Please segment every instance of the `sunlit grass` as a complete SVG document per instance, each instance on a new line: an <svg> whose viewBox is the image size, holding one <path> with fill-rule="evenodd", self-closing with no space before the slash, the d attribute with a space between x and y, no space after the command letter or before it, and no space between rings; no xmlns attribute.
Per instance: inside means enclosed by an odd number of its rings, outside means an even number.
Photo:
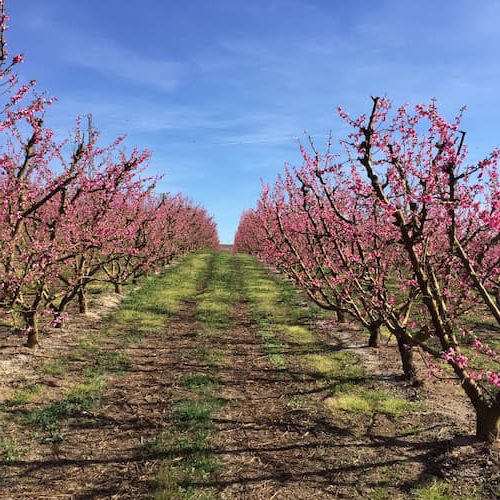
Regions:
<svg viewBox="0 0 500 500"><path fill-rule="evenodd" d="M228 327L231 321L231 314L233 305L238 297L238 280L232 262L232 255L226 252L215 253L212 265L207 276L206 285L202 294L197 297L197 309L196 318L203 324L205 332L211 330L220 330Z"/></svg>
<svg viewBox="0 0 500 500"><path fill-rule="evenodd" d="M456 497L453 495L453 491L451 486L443 480L434 479L428 483L428 484L415 489L413 491L414 498L421 500L451 500Z"/></svg>
<svg viewBox="0 0 500 500"><path fill-rule="evenodd" d="M67 371L68 365L68 360L64 358L57 358L52 361L45 363L39 368L44 373L49 375L58 376L64 375Z"/></svg>
<svg viewBox="0 0 500 500"><path fill-rule="evenodd" d="M179 379L180 384L189 391L187 397L172 404L170 416L170 426L162 433L145 444L145 450L148 455L163 460L154 480L153 497L159 499L211 499L216 497L214 489L200 485L200 481L208 480L220 469L220 463L211 445L213 418L226 401L218 395L218 380L212 371L225 360L224 352L210 346L212 334L222 335L229 326L232 320L233 305L239 296L238 281L232 261L232 255L226 252L212 254L210 263L202 271L199 276L200 283L203 283L203 290L192 296L196 300L197 346L186 353L195 364L202 365L203 373L187 373Z"/></svg>
<svg viewBox="0 0 500 500"><path fill-rule="evenodd" d="M18 460L21 456L21 452L18 446L16 438L11 436L0 436L0 459L8 464L10 464Z"/></svg>
<svg viewBox="0 0 500 500"><path fill-rule="evenodd" d="M35 435L44 442L58 442L63 441L65 437L60 426L63 420L73 417L98 405L102 395L107 385L101 377L94 377L89 382L82 384L77 384L64 396L45 407L33 410L24 416L24 421L34 427Z"/></svg>
<svg viewBox="0 0 500 500"><path fill-rule="evenodd" d="M24 387L16 389L12 395L7 402L7 404L12 405L21 405L30 403L40 398L41 390L41 386L38 384L34 384L32 385L28 385Z"/></svg>
<svg viewBox="0 0 500 500"><path fill-rule="evenodd" d="M343 394L333 398L329 398L325 400L325 406L329 409L334 411L339 410L347 411L353 413L363 413L368 414L372 412L372 406L368 400L360 396L353 394Z"/></svg>
<svg viewBox="0 0 500 500"><path fill-rule="evenodd" d="M339 365L333 357L327 355L317 354L311 354L303 357L303 361L311 371L316 374L320 375L324 377L333 377L337 373Z"/></svg>
<svg viewBox="0 0 500 500"><path fill-rule="evenodd" d="M343 392L333 397L325 399L325 406L330 410L334 412L340 410L351 413L373 414L378 413L396 417L415 410L420 409L420 405L398 397L385 390L375 390L364 387L357 387L349 392Z"/></svg>
<svg viewBox="0 0 500 500"><path fill-rule="evenodd" d="M364 376L364 372L356 356L344 351L338 351L333 353L323 354L310 354L302 357L303 364L314 374L318 376L336 381L346 381L353 382L357 381L361 382Z"/></svg>
<svg viewBox="0 0 500 500"><path fill-rule="evenodd" d="M295 342L299 344L310 344L315 343L315 337L313 333L306 328L298 325L279 325L279 330L283 332L290 341Z"/></svg>

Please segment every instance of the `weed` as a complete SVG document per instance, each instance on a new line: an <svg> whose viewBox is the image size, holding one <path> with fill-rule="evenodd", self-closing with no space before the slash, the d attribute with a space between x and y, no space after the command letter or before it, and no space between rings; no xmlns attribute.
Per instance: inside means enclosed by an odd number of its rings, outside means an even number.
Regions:
<svg viewBox="0 0 500 500"><path fill-rule="evenodd" d="M79 341L79 347L83 349L87 349L98 348L102 343L102 339L99 335L94 333L87 336L83 338Z"/></svg>
<svg viewBox="0 0 500 500"><path fill-rule="evenodd" d="M193 399L186 399L173 404L171 411L171 418L174 424L172 428L145 444L146 453L162 460L162 464L156 476L154 498L161 499L179 498L207 500L215 498L215 493L212 489L191 485L194 479L198 482L207 479L219 470L219 464L209 442L213 415L226 401L214 396L217 380L211 373L194 373L183 376L180 380L181 384L193 392ZM198 347L190 352L190 356L209 366L215 366L225 358L223 353L203 345L204 338L228 326L231 320L231 309L237 293L235 275L227 261L232 258L229 254L221 253L213 256L212 266L204 270L205 286L204 291L197 296L196 319L202 324L197 333L201 342Z"/></svg>
<svg viewBox="0 0 500 500"><path fill-rule="evenodd" d="M213 500L216 498L215 491L209 488L192 487L187 484L189 480L189 473L185 471L180 467L168 463L162 465L155 478L155 489L154 496L155 500L170 500L174 499L197 500Z"/></svg>
<svg viewBox="0 0 500 500"><path fill-rule="evenodd" d="M25 417L27 422L41 430L53 434L58 434L59 430L59 421L76 415L94 407L99 403L101 396L105 389L105 384L101 379L97 377L85 384L78 384L63 398L54 402L48 407L31 411Z"/></svg>
<svg viewBox="0 0 500 500"><path fill-rule="evenodd" d="M416 499L421 500L452 500L452 491L450 485L443 481L435 478L427 484L413 490L413 493Z"/></svg>
<svg viewBox="0 0 500 500"><path fill-rule="evenodd" d="M344 394L337 397L325 399L325 404L329 410L341 410L353 413L360 413L369 414L373 411L369 401L362 397L354 394Z"/></svg>
<svg viewBox="0 0 500 500"><path fill-rule="evenodd" d="M130 359L125 353L119 352L110 352L105 351L97 353L94 359L94 364L96 369L102 372L122 372L128 369L130 365Z"/></svg>
<svg viewBox="0 0 500 500"><path fill-rule="evenodd" d="M46 374L56 376L64 375L67 370L68 360L61 358L57 358L50 362L46 363L41 366L41 371Z"/></svg>
<svg viewBox="0 0 500 500"><path fill-rule="evenodd" d="M185 386L191 389L202 387L207 387L207 386L211 388L217 382L216 378L212 375L208 374L189 374L181 378L180 382Z"/></svg>
<svg viewBox="0 0 500 500"><path fill-rule="evenodd" d="M32 402L38 398L40 394L41 390L41 386L38 384L34 384L20 388L15 391L12 396L7 402L8 405L21 405Z"/></svg>
<svg viewBox="0 0 500 500"><path fill-rule="evenodd" d="M9 437L0 437L0 457L4 462L8 463L12 463L19 460L20 455L20 451L17 446L15 438Z"/></svg>
<svg viewBox="0 0 500 500"><path fill-rule="evenodd" d="M283 331L283 332L290 340L299 344L311 344L315 342L315 338L312 332L305 328L301 326L295 325L279 325L279 329Z"/></svg>
<svg viewBox="0 0 500 500"><path fill-rule="evenodd" d="M270 363L276 368L281 369L285 369L286 367L286 362L284 357L280 354L269 354L268 358Z"/></svg>
<svg viewBox="0 0 500 500"><path fill-rule="evenodd" d="M181 401L175 404L172 409L172 418L182 427L207 427L211 421L213 413L217 410L222 407L225 401L222 399L212 398L210 399L202 400L198 401L194 400L187 400Z"/></svg>
<svg viewBox="0 0 500 500"><path fill-rule="evenodd" d="M201 346L195 350L196 356L202 361L206 363L210 366L215 366L222 362L225 357L222 351L214 350L208 348L204 346Z"/></svg>
<svg viewBox="0 0 500 500"><path fill-rule="evenodd" d="M384 488L378 488L376 489L370 493L369 498L371 500L387 500L392 497L391 496L390 492Z"/></svg>
<svg viewBox="0 0 500 500"><path fill-rule="evenodd" d="M357 387L351 393L343 392L324 401L327 408L333 411L340 410L352 413L361 413L368 414L379 413L394 416L402 415L410 410L415 410L421 406L417 403L413 403L397 397L385 390L375 390L364 387Z"/></svg>
<svg viewBox="0 0 500 500"><path fill-rule="evenodd" d="M310 401L304 397L292 397L287 403L287 408L294 410L304 409L310 405Z"/></svg>

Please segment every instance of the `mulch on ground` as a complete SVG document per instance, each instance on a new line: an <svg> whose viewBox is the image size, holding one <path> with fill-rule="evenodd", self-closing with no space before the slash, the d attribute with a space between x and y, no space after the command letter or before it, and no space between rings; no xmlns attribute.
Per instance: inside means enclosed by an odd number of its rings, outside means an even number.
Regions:
<svg viewBox="0 0 500 500"><path fill-rule="evenodd" d="M388 389L410 400L420 399L429 401L425 411L400 417L332 414L322 402L332 394L299 360L296 353L307 353L307 345L288 343L282 348L288 367L280 369L271 363L246 303L240 298L234 306L231 325L226 331L213 333L209 339L210 349L224 352L224 359L215 369L220 395L228 401L214 419L213 451L221 463L220 471L210 479L199 482L200 487L213 486L219 498L227 499L386 498L375 495L383 490L395 498L408 498L412 490L434 476L446 478L454 487L454 495L464 495L475 485L498 479L498 451L488 451L471 438L470 412L457 412L447 404L457 397L442 386L428 384L418 391L400 379L394 350L384 346L377 353L359 344L359 334L349 326L310 325L319 341L333 351L343 349L353 352L365 367L368 383L375 389ZM99 406L67 420L64 425L65 439L59 443L40 443L33 435L10 423L20 436L17 444L25 451L21 459L1 462L0 491L3 498L146 498L151 490L151 481L161 462L145 455L143 445L168 425L172 402L182 399L185 389L179 381L186 374L204 371L206 367L190 354L200 346L195 317L196 300L184 302L179 314L169 320L163 332L152 334L125 349L130 362L125 372L106 376L107 388ZM59 393L66 383L58 377L37 377L30 370L29 381L55 384L54 391ZM102 348L116 351L120 346L120 337L109 336ZM21 366L14 376L26 378L26 370ZM76 373L85 366L77 363L72 368ZM55 355L56 350L46 349L45 356ZM414 433L402 434L401 429L415 429Z"/></svg>

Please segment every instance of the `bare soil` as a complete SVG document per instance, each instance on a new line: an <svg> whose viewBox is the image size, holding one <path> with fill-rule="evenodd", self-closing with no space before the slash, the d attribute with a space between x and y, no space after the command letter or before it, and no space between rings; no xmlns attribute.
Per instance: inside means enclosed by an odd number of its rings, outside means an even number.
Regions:
<svg viewBox="0 0 500 500"><path fill-rule="evenodd" d="M426 400L427 410L395 419L382 414L369 418L364 415L353 415L338 420L320 403L332 394L307 370L288 356L289 368L285 370L273 368L269 362L244 304L239 304L235 312L233 325L228 335L221 336L214 344L228 356L228 367L219 373L224 388L223 395L232 401L218 417L216 448L223 461L223 471L213 485L219 489L221 498L276 499L368 498L382 490L391 498L413 498L412 490L427 483L432 478L446 478L452 483L455 496L471 493L478 484L488 485L496 472L498 482L498 454L471 439L470 413L463 409L464 400L455 401L446 387L433 384L418 390L401 380L398 372L386 368L398 365L392 349L382 348L376 351L356 344L360 333L346 325L335 329L318 326L317 336L333 350L347 349L359 356L373 389L393 389L396 380L396 392L405 398ZM304 346L291 344L282 354L305 354ZM415 430L415 434L403 437L397 433L406 428ZM483 498L495 498L494 493L486 494ZM289 403L301 400L299 405ZM456 437L462 431L464 436Z"/></svg>
<svg viewBox="0 0 500 500"><path fill-rule="evenodd" d="M498 450L487 448L473 439L472 414L458 389L446 384L430 383L417 390L400 378L395 350L385 345L376 351L360 345L358 332L350 325L333 326L319 322L313 325L317 339L332 351L347 350L357 356L364 367L368 385L374 389L387 389L404 398L425 403L424 410L395 418L386 415L332 414L323 403L332 393L298 360L297 353L307 354L307 345L287 343L282 352L287 361L287 368L277 368L270 361L246 303L239 299L234 307L229 330L210 337L210 348L224 352L224 361L215 368L221 394L228 402L214 419L213 451L221 463L220 471L210 479L198 482L200 487L213 487L221 499L414 498L413 490L433 478L442 478L452 485L455 497L467 495L482 485L481 498L495 498L499 485ZM163 332L152 334L124 350L131 362L125 372L106 376L107 388L99 406L69 419L64 424L65 439L59 443L42 443L13 419L4 421L4 428L14 436L22 458L0 462L0 497L12 499L67 498L147 498L161 461L148 458L143 445L169 425L171 403L182 399L185 389L179 381L186 374L203 371L205 367L190 354L199 346L198 326L194 318L196 301L185 301L178 316L169 319ZM0 353L0 393L2 401L9 399L16 387L37 383L43 386L44 403L61 395L85 367L85 360L71 360L66 376L46 376L37 371L38 365L72 350L85 330L99 327L99 317L94 317L73 325L44 342L43 348L33 353L15 346L15 339L3 338ZM120 336L109 336L102 348L114 351L120 348ZM25 406L29 410L42 404L36 401ZM118 306L113 302L103 314Z"/></svg>
<svg viewBox="0 0 500 500"><path fill-rule="evenodd" d="M125 351L131 361L126 373L108 376L106 380L108 387L98 407L69 420L64 429L65 439L58 445L43 445L35 441L27 442L29 437L24 435L20 446L29 445L30 453L21 460L3 465L3 495L9 498L41 498L45 497L92 498L139 498L146 497L151 487L150 481L158 465L146 459L143 450L143 443L160 431L168 414L172 397L176 392L175 381L182 373L184 366L181 353L192 344L191 337L193 324L191 320L192 308L186 303L180 316L171 321L167 332L149 335L143 343L130 346ZM109 338L105 348L112 350L119 348L120 338ZM170 332L174 334L172 342L168 341Z"/></svg>

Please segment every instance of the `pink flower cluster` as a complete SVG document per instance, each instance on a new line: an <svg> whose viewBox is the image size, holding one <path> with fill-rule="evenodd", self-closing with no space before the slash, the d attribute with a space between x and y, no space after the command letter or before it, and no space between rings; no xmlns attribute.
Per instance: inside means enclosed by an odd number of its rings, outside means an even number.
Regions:
<svg viewBox="0 0 500 500"><path fill-rule="evenodd" d="M441 354L442 359L446 361L451 364L456 364L460 368L466 368L469 363L468 357L463 354L459 351L452 347L451 347L446 351Z"/></svg>

